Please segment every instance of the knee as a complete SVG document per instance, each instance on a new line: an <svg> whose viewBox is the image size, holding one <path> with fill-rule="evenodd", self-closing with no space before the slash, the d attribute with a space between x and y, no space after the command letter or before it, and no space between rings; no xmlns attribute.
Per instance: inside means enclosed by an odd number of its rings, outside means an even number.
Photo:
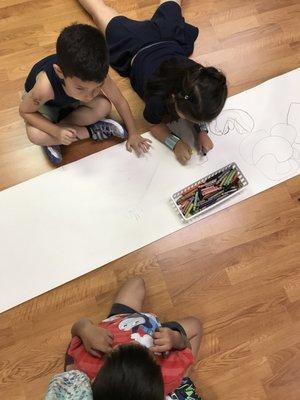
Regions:
<svg viewBox="0 0 300 400"><path fill-rule="evenodd" d="M112 110L112 105L110 101L105 97L101 97L103 96L96 98L94 106L95 114L97 114L98 119L104 118L110 114Z"/></svg>
<svg viewBox="0 0 300 400"><path fill-rule="evenodd" d="M134 277L130 279L130 282L137 297L138 296L144 296L146 288L145 286L145 282L143 278L139 277Z"/></svg>
<svg viewBox="0 0 300 400"><path fill-rule="evenodd" d="M194 335L196 335L201 337L203 333L203 325L202 321L198 318L193 316L189 316L191 317L188 317L190 324L191 324Z"/></svg>
<svg viewBox="0 0 300 400"><path fill-rule="evenodd" d="M40 132L39 130L32 127L28 128L27 129L27 136L30 142L36 145L41 145L41 137Z"/></svg>

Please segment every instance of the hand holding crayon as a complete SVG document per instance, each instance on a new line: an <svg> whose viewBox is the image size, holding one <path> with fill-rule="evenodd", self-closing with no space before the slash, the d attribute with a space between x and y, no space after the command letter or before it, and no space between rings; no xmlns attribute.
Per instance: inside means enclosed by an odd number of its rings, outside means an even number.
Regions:
<svg viewBox="0 0 300 400"><path fill-rule="evenodd" d="M202 133L198 134L198 152L200 152L205 156L214 146L212 141L206 133Z"/></svg>

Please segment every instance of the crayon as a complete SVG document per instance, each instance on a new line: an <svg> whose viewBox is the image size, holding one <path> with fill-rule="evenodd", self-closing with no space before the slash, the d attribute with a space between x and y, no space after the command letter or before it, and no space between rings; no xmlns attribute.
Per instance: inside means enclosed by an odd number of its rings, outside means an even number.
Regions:
<svg viewBox="0 0 300 400"><path fill-rule="evenodd" d="M216 194L223 190L222 188L218 188L212 192L209 193L204 196L205 201L206 200L209 199Z"/></svg>
<svg viewBox="0 0 300 400"><path fill-rule="evenodd" d="M185 214L185 217L189 216L189 214L193 207L193 203L192 201L189 205Z"/></svg>
<svg viewBox="0 0 300 400"><path fill-rule="evenodd" d="M193 205L193 211L195 211L198 200L199 195L198 191L197 191L194 198Z"/></svg>
<svg viewBox="0 0 300 400"><path fill-rule="evenodd" d="M201 210L207 207L228 196L238 190L236 187L227 191L223 190L223 188L221 192L215 194L209 198L203 201L198 203L199 205L198 210L197 208L196 212Z"/></svg>
<svg viewBox="0 0 300 400"><path fill-rule="evenodd" d="M223 192L219 192L221 193L218 193L214 196L213 196L206 201L201 208L202 209L206 208L214 204L218 201L225 197L227 197L229 194Z"/></svg>
<svg viewBox="0 0 300 400"><path fill-rule="evenodd" d="M193 201L189 200L186 205L183 211L183 214L186 214L188 209L190 206L190 205L192 202Z"/></svg>
<svg viewBox="0 0 300 400"><path fill-rule="evenodd" d="M181 204L182 203L186 200L191 198L196 193L198 189L196 188L194 189L180 198L176 200L177 204Z"/></svg>
<svg viewBox="0 0 300 400"><path fill-rule="evenodd" d="M225 182L224 181L224 186L225 186L229 185L233 178L236 173L235 169L234 171L233 169L228 176Z"/></svg>
<svg viewBox="0 0 300 400"><path fill-rule="evenodd" d="M222 171L218 172L217 174L213 174L210 178L208 178L206 182L210 182L211 180L215 180L217 181L224 173L223 169Z"/></svg>
<svg viewBox="0 0 300 400"><path fill-rule="evenodd" d="M223 171L220 176L219 176L217 180L217 184L219 185L225 176L226 174L227 176L228 170L224 171Z"/></svg>
<svg viewBox="0 0 300 400"><path fill-rule="evenodd" d="M223 177L220 183L220 186L224 186L225 183L228 177L231 173L233 171L229 170Z"/></svg>
<svg viewBox="0 0 300 400"><path fill-rule="evenodd" d="M219 188L218 186L212 186L207 188L201 189L201 193L204 195L208 194L216 190L216 189L220 189Z"/></svg>
<svg viewBox="0 0 300 400"><path fill-rule="evenodd" d="M238 170L233 166L212 175L205 181L201 180L185 189L178 195L174 199L181 213L187 218L227 197L238 190L243 184L238 175Z"/></svg>
<svg viewBox="0 0 300 400"><path fill-rule="evenodd" d="M188 203L189 205L189 200L187 200L185 201L178 206L182 209L184 209L185 208Z"/></svg>
<svg viewBox="0 0 300 400"><path fill-rule="evenodd" d="M204 186L203 182L200 182L195 186L187 188L183 191L181 193L176 199L176 203L181 202L193 195L197 190L203 186Z"/></svg>

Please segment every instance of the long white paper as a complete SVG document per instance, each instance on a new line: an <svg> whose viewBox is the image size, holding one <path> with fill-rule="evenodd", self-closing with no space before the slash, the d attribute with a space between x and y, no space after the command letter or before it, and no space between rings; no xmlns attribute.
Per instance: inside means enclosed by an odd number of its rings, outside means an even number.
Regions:
<svg viewBox="0 0 300 400"><path fill-rule="evenodd" d="M205 214L201 218L221 210L298 174L300 170L300 68L228 99L225 110L210 126L211 136L216 147L205 158L194 154L188 166L181 166L175 159L173 153L162 144L152 138L153 144L150 153L139 159L126 151L123 143L47 173L1 192L0 197L0 274L0 311L6 310L148 244L186 226L175 212L169 201L170 195L196 180L232 162L236 162L250 183L242 193ZM174 130L189 136L188 129L181 124L175 124Z"/></svg>

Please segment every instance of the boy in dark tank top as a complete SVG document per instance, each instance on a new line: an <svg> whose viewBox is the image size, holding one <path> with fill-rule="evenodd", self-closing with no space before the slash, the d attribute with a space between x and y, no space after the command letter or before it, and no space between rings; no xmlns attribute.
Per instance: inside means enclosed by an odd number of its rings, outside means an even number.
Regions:
<svg viewBox="0 0 300 400"><path fill-rule="evenodd" d="M103 34L92 26L80 24L73 24L62 31L58 38L56 45L56 54L48 56L34 65L25 82L25 92L20 105L20 114L26 122L26 129L29 140L33 143L44 147L46 153L51 162L58 166L62 160L60 145L69 145L73 142L82 139L102 140L112 136L127 139L126 147L129 152L133 150L138 154L149 150L149 140L141 137L137 132L129 105L112 79L108 75L109 62L107 48ZM126 129L116 121L106 118L110 113L113 104L124 122Z"/></svg>

